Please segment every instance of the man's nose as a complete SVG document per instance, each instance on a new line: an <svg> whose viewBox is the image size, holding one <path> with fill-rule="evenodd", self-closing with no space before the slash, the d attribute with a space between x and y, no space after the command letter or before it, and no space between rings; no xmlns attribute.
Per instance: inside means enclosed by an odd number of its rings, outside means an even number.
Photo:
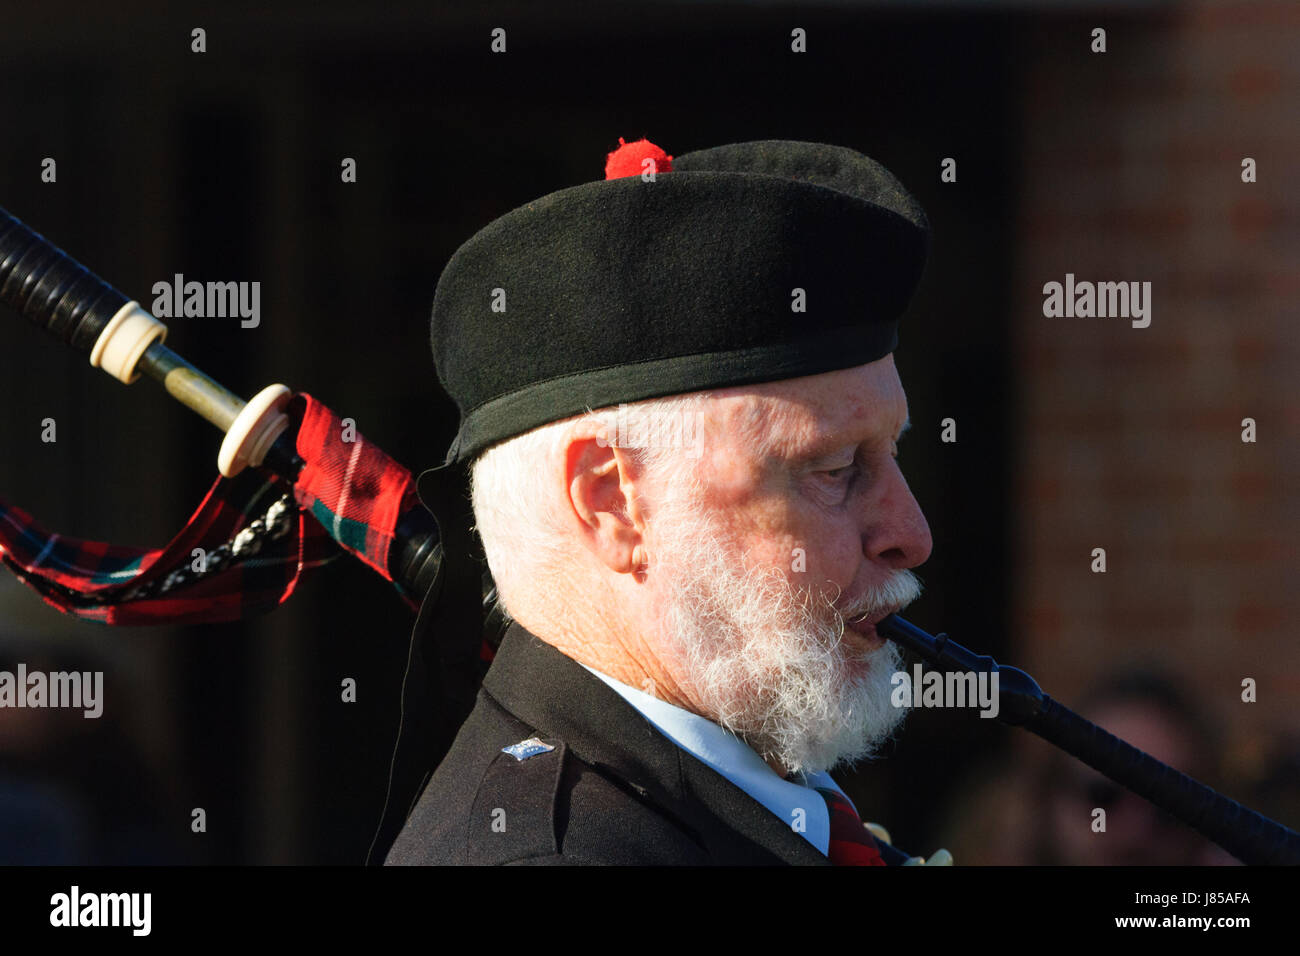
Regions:
<svg viewBox="0 0 1300 956"><path fill-rule="evenodd" d="M892 460L887 472L882 478L883 486L880 495L865 516L864 545L868 557L895 569L911 568L923 564L930 556L933 546L929 525L896 462Z"/></svg>

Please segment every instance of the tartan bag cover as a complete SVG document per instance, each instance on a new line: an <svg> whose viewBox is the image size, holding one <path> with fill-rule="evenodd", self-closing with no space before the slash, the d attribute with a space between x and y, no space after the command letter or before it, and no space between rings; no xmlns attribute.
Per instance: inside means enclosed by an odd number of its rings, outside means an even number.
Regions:
<svg viewBox="0 0 1300 956"><path fill-rule="evenodd" d="M0 560L53 607L80 618L111 625L182 624L231 621L269 611L290 597L304 571L332 561L346 549L391 581L387 561L400 514L418 502L412 474L359 434L345 429L337 414L304 392L296 394L291 405L291 415L301 414L295 448L306 464L293 484L253 467L230 480L219 476L182 530L165 547L153 550L66 537L50 531L22 510L0 499ZM410 607L418 607L419 599L402 593Z"/></svg>

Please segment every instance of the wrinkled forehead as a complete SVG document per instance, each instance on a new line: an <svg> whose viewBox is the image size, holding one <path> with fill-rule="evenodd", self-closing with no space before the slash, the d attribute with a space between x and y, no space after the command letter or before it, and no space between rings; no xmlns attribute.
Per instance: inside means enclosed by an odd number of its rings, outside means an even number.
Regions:
<svg viewBox="0 0 1300 956"><path fill-rule="evenodd" d="M908 417L906 397L891 355L867 365L816 375L713 392L706 406L705 426L708 439L739 457L756 461L770 457L791 458L826 452L836 445L897 438Z"/></svg>

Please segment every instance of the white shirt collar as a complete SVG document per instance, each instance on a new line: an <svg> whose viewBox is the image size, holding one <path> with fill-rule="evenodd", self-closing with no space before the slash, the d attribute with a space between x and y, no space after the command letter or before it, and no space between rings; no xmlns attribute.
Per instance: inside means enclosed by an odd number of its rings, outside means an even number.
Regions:
<svg viewBox="0 0 1300 956"><path fill-rule="evenodd" d="M583 664L586 669L620 695L664 735L738 787L803 836L823 854L827 853L829 842L829 813L824 799L815 788L833 789L843 795L843 791L827 773L800 774L801 783L783 779L746 743L716 723L622 683Z"/></svg>

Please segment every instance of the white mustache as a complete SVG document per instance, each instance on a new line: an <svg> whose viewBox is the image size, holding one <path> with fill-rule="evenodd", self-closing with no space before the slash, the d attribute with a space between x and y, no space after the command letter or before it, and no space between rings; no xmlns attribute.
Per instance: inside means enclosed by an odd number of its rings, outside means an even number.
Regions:
<svg viewBox="0 0 1300 956"><path fill-rule="evenodd" d="M919 578L910 570L903 569L895 572L883 583L870 588L843 610L836 612L848 623L858 623L869 618L898 612L918 599L923 591Z"/></svg>

